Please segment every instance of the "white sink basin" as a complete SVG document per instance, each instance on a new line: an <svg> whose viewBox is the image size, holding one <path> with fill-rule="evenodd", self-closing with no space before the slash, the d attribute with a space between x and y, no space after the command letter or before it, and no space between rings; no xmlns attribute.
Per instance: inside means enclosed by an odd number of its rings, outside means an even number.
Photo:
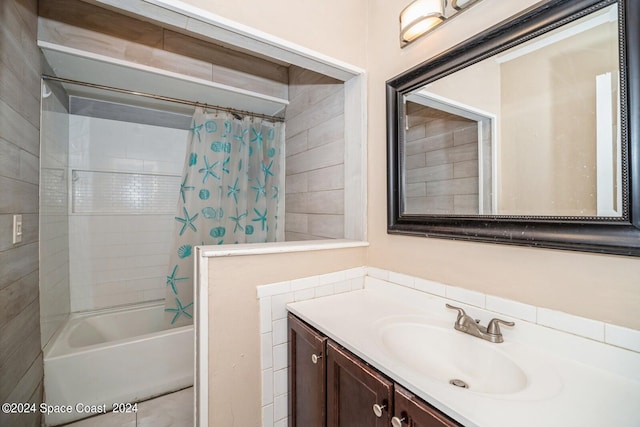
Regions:
<svg viewBox="0 0 640 427"><path fill-rule="evenodd" d="M479 393L494 394L509 394L516 393L526 388L528 383L527 374L513 359L499 349L506 344L494 344L454 330L453 325L448 329L423 323L407 322L393 322L389 324L382 324L378 329L382 348L390 357L414 371L439 382L448 383L455 379L459 386L461 381L468 386L468 390Z"/></svg>

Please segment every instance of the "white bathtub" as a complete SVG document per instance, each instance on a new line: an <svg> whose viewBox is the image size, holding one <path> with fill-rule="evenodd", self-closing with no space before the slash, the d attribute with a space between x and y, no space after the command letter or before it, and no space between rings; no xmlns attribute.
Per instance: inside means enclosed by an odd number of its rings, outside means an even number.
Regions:
<svg viewBox="0 0 640 427"><path fill-rule="evenodd" d="M90 410L86 413L78 412L76 405L106 405L106 410L110 411L114 403L136 402L194 385L194 339L193 326L164 330L164 302L139 305L72 315L67 323L44 349L44 373L45 403L49 405L72 406L73 410L68 413L45 413L45 426L57 425L93 415Z"/></svg>

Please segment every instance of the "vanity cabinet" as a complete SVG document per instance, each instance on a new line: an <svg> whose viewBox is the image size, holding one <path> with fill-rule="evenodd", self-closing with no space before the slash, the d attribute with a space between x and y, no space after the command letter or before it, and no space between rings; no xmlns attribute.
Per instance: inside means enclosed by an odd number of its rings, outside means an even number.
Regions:
<svg viewBox="0 0 640 427"><path fill-rule="evenodd" d="M327 347L327 427L390 427L391 419L390 411L393 397L393 383L351 354L329 340Z"/></svg>
<svg viewBox="0 0 640 427"><path fill-rule="evenodd" d="M289 427L463 427L397 384L392 381L348 351L330 340L291 314L289 314L289 396L290 410Z"/></svg>
<svg viewBox="0 0 640 427"><path fill-rule="evenodd" d="M288 318L289 334L289 392L290 426L307 427L326 427L326 374L325 351L327 338L323 336L290 314Z"/></svg>
<svg viewBox="0 0 640 427"><path fill-rule="evenodd" d="M452 420L433 407L427 404L407 390L396 384L394 398L394 427L460 427L462 425Z"/></svg>

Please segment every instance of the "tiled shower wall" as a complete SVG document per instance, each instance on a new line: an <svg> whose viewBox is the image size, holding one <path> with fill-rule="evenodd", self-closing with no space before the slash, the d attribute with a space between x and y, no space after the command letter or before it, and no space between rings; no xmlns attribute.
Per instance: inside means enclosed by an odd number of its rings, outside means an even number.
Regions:
<svg viewBox="0 0 640 427"><path fill-rule="evenodd" d="M342 82L292 65L289 75L289 95L290 103L286 111L286 176L285 237L287 241L334 238L344 238L344 86Z"/></svg>
<svg viewBox="0 0 640 427"><path fill-rule="evenodd" d="M478 163L478 128L476 122L414 103L408 103L408 120L409 128L406 133L406 184L407 188L406 213L454 214L477 213L479 202L478 184L479 180Z"/></svg>
<svg viewBox="0 0 640 427"><path fill-rule="evenodd" d="M183 130L75 115L70 115L70 128L71 211L69 219L71 268L71 311L82 311L164 298L168 262L177 200L187 141L187 131Z"/></svg>
<svg viewBox="0 0 640 427"><path fill-rule="evenodd" d="M40 327L38 279L38 199L41 57L36 44L37 26L37 0L9 1L1 0L0 5L0 363L0 402L29 402L39 405L42 401L42 387L43 369L40 342ZM16 427L40 425L40 414L36 412L29 414L5 414L0 412L0 425ZM14 214L23 214L23 241L17 245L12 243L12 222Z"/></svg>
<svg viewBox="0 0 640 427"><path fill-rule="evenodd" d="M42 347L46 345L54 333L66 320L70 312L68 195L67 196L68 180L69 121L68 105L69 99L58 83L46 83L47 97L42 99L41 130L42 139L41 144L40 229L40 307Z"/></svg>

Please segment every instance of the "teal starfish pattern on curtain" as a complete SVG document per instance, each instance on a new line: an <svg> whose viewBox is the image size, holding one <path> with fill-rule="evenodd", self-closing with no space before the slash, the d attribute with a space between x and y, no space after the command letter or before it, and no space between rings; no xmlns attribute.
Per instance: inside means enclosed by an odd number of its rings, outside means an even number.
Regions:
<svg viewBox="0 0 640 427"><path fill-rule="evenodd" d="M177 295L178 293L176 286L176 282L186 280L190 279L187 277L176 277L176 276L178 269L178 265L175 265L172 272L170 276L167 276L167 280L166 282L173 292L173 293Z"/></svg>
<svg viewBox="0 0 640 427"><path fill-rule="evenodd" d="M166 308L165 311L167 312L171 312L175 313L171 321L171 324L175 324L176 320L181 316L183 316L188 319L192 319L192 315L186 310L193 306L193 302L183 305L179 298L175 298L176 304L176 308Z"/></svg>
<svg viewBox="0 0 640 427"><path fill-rule="evenodd" d="M239 119L225 113L207 114L199 108L194 115L189 134L188 147L177 202L175 221L174 248L171 253L166 280L165 318L168 325L175 327L192 323L194 304L193 278L195 245L216 245L242 243L259 243L284 240L284 200L280 195L284 180L284 124L248 117Z"/></svg>

